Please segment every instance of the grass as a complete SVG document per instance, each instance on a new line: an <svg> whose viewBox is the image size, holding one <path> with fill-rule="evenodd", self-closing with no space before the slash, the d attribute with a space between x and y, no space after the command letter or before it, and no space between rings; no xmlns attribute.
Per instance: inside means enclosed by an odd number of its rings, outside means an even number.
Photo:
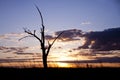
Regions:
<svg viewBox="0 0 120 80"><path fill-rule="evenodd" d="M120 68L106 68L108 67L102 68L50 68L46 69L40 68L9 68L1 67L0 70L0 77L1 75L0 79L6 80L10 79L8 80L105 80L103 79L108 78L107 80L110 78L110 79L114 80L118 80L120 79L119 75L120 71Z"/></svg>
<svg viewBox="0 0 120 80"><path fill-rule="evenodd" d="M2 79L3 80L9 80L7 79L12 80L104 80L105 78L109 78L113 80L119 80L120 66L117 62L117 64L107 63L103 64L105 63L97 63L99 64L95 63L96 64L92 63L77 63L75 64L69 63L69 65L59 63L53 64L53 62L51 63L49 63L49 68L47 69L43 69L42 67L42 63L38 62L34 62L31 61L27 62L12 62L4 63L0 63L0 80ZM63 66L72 66L70 67L61 67ZM113 67L108 67L111 66ZM108 66L105 66L106 65Z"/></svg>
<svg viewBox="0 0 120 80"><path fill-rule="evenodd" d="M100 68L105 67L103 68L107 67L120 68L120 63L82 63L76 62L72 63L62 62L48 62L48 67L59 68ZM26 62L8 62L0 63L0 67L7 67L22 68L42 68L43 66L42 62L39 62L30 61Z"/></svg>

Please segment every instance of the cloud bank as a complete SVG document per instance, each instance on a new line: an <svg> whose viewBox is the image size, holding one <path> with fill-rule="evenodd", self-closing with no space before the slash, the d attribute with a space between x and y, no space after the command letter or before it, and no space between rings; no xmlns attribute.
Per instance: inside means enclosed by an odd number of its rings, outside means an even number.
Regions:
<svg viewBox="0 0 120 80"><path fill-rule="evenodd" d="M84 48L84 49L89 48L97 50L106 50L104 51L109 50L120 50L120 34L119 36L120 32L120 28L110 28L112 29L107 29L103 31L99 31L91 32L85 34L82 36L86 38L86 41L84 45L79 47L79 49Z"/></svg>
<svg viewBox="0 0 120 80"><path fill-rule="evenodd" d="M8 47L0 46L0 51L2 51L2 53L16 53L17 54L22 53L29 47Z"/></svg>
<svg viewBox="0 0 120 80"><path fill-rule="evenodd" d="M62 41L66 41L79 40L79 38L82 34L82 31L77 29L71 29L69 30L58 31L53 34L56 36L57 36L62 32L64 32L58 39ZM48 39L54 39L56 37L48 35L45 37Z"/></svg>

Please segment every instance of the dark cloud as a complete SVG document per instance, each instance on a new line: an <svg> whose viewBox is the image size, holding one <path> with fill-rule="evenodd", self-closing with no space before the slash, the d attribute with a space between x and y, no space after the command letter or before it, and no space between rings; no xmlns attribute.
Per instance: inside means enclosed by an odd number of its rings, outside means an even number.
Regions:
<svg viewBox="0 0 120 80"><path fill-rule="evenodd" d="M89 60L73 60L69 61L71 60L67 61L60 61L58 62L62 62L65 63L63 62L67 63L65 62L70 63L119 63L120 61L120 57L96 57L95 59Z"/></svg>
<svg viewBox="0 0 120 80"><path fill-rule="evenodd" d="M46 35L45 38L49 40L55 39L57 37L54 37L57 36L62 32L64 32L58 39L62 40L63 41L68 41L75 40L79 40L77 37L83 36L82 35L83 32L80 30L75 29L72 29L68 30L58 31L54 33L56 35L54 36L51 35Z"/></svg>
<svg viewBox="0 0 120 80"><path fill-rule="evenodd" d="M55 34L56 36L60 34L61 32L65 32L60 36L59 40L60 39L64 41L79 40L75 37L80 37L82 35L82 31L81 30L73 29L69 29L71 30L67 30L59 31L55 32Z"/></svg>
<svg viewBox="0 0 120 80"><path fill-rule="evenodd" d="M7 47L0 46L0 50L2 50L9 49Z"/></svg>
<svg viewBox="0 0 120 80"><path fill-rule="evenodd" d="M8 47L0 46L0 51L4 52L2 53L7 53L12 52L18 54L19 53L23 53L25 50L26 49L29 47Z"/></svg>
<svg viewBox="0 0 120 80"><path fill-rule="evenodd" d="M120 57L98 57L95 59L99 62L120 62Z"/></svg>
<svg viewBox="0 0 120 80"><path fill-rule="evenodd" d="M86 37L86 42L83 46L79 47L79 49L82 48L89 48L99 50L120 50L120 28L110 28L112 29L107 29L103 31L97 31L99 32L95 31L97 32L91 32L87 33L84 35L82 36Z"/></svg>
<svg viewBox="0 0 120 80"><path fill-rule="evenodd" d="M24 62L28 61L28 62L33 60L33 58L25 59L16 59L10 58L12 59L0 59L0 63L5 62Z"/></svg>
<svg viewBox="0 0 120 80"><path fill-rule="evenodd" d="M45 38L48 40L54 39L55 38L51 35L45 35Z"/></svg>
<svg viewBox="0 0 120 80"><path fill-rule="evenodd" d="M60 62L67 63L65 62L70 63L119 63L120 61L120 57L98 57L98 58L91 60L77 60L71 61L73 60L69 61L58 61Z"/></svg>

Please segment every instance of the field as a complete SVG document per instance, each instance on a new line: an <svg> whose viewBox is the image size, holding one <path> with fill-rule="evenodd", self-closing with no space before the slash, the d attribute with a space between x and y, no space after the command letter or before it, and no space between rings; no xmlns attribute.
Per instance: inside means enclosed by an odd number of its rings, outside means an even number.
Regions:
<svg viewBox="0 0 120 80"><path fill-rule="evenodd" d="M110 79L115 80L119 80L120 78L119 76L120 70L119 68L50 68L46 69L40 68L6 68L8 67L4 68L1 67L0 70L0 80L2 79L3 80L102 80L106 79L107 80L109 79L112 80Z"/></svg>
<svg viewBox="0 0 120 80"><path fill-rule="evenodd" d="M0 80L102 80L106 79L106 80L110 79L114 80L118 80L120 79L119 75L120 71L120 63L118 62L101 62L101 63L93 61L60 61L48 62L48 69L44 69L43 66L42 62L38 61L30 61L26 62L16 61L18 62L13 61L10 61L6 62L1 62L0 65Z"/></svg>
<svg viewBox="0 0 120 80"><path fill-rule="evenodd" d="M86 61L88 62L82 61L84 62L80 61L60 61L62 62L58 61L59 62L55 61L53 62L48 62L48 67L53 68L97 68L95 67L99 68L106 67L116 68L120 68L120 63L118 62L112 62L114 63L110 62L101 62L101 63L93 61L92 63L92 61L90 62ZM42 68L43 66L42 62L39 62L30 61L26 62L2 62L0 63L0 67L5 67L20 68Z"/></svg>

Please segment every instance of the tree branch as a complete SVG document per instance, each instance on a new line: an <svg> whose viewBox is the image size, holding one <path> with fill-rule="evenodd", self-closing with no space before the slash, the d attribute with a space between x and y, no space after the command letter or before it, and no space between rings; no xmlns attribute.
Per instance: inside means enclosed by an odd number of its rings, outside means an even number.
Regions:
<svg viewBox="0 0 120 80"><path fill-rule="evenodd" d="M40 38L35 34L35 29L33 34L29 29L27 31L24 27L24 32L30 35L31 35L36 38L41 42L42 42Z"/></svg>
<svg viewBox="0 0 120 80"><path fill-rule="evenodd" d="M60 33L54 40L51 45L52 46L57 39L64 33L64 31Z"/></svg>
<svg viewBox="0 0 120 80"><path fill-rule="evenodd" d="M39 13L41 20L42 26L44 26L44 22L43 19L42 14L37 5L34 6L37 8L37 9Z"/></svg>
<svg viewBox="0 0 120 80"><path fill-rule="evenodd" d="M18 41L19 41L25 38L30 37L34 37L30 35L26 36L25 36L19 39Z"/></svg>
<svg viewBox="0 0 120 80"><path fill-rule="evenodd" d="M50 49L54 43L60 36L61 35L64 33L62 31L54 40L51 44L48 42L49 45L47 51L46 55L48 56Z"/></svg>
<svg viewBox="0 0 120 80"><path fill-rule="evenodd" d="M41 11L39 9L37 5L34 6L37 8L37 9L39 13L41 20L41 26L42 24L41 33L41 47L44 48L45 48L45 44L44 46L45 42L45 38L44 29L45 29L44 22Z"/></svg>

